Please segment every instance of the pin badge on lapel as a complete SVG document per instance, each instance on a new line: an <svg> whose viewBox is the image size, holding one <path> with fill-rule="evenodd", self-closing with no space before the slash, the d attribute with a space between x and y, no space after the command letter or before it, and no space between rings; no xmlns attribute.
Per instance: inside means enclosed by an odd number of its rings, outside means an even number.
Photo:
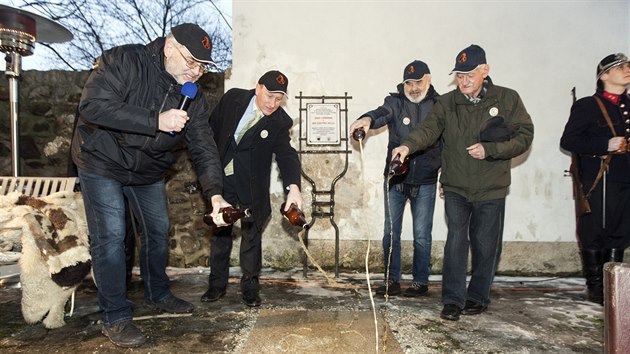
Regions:
<svg viewBox="0 0 630 354"><path fill-rule="evenodd" d="M490 116L494 117L498 115L499 111L497 107L494 107L490 108L489 112Z"/></svg>
<svg viewBox="0 0 630 354"><path fill-rule="evenodd" d="M403 120L403 124L405 125L409 125L410 123L410 118L406 117L404 117Z"/></svg>
<svg viewBox="0 0 630 354"><path fill-rule="evenodd" d="M269 134L267 130L262 130L260 133L260 137L263 139L266 139L267 138Z"/></svg>

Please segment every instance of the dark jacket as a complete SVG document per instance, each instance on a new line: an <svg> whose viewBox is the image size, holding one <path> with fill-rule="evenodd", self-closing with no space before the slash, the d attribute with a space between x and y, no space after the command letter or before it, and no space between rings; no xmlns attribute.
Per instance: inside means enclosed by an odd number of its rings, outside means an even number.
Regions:
<svg viewBox="0 0 630 354"><path fill-rule="evenodd" d="M573 105L560 142L560 146L567 151L578 154L579 163L581 170L582 180L591 182L583 187L589 190L599 171L601 162L600 156L607 155L608 142L613 136L610 128L593 96L589 96L576 101ZM596 94L602 101L610 117L617 136L630 137L630 99L626 92L621 97L617 106L602 96L602 91L598 90ZM630 154L614 154L609 164L606 178L608 182L630 183Z"/></svg>
<svg viewBox="0 0 630 354"><path fill-rule="evenodd" d="M165 39L161 38L146 45L127 45L113 48L103 53L85 85L79 105L80 116L73 139L72 148L72 159L81 170L115 179L125 185L138 185L154 183L164 178L165 172L174 161L171 151L180 141L184 140L190 153L206 199L213 195L221 193L222 183L220 161L207 119L210 113L209 106L201 91L191 103L187 111L190 118L182 132L172 135L158 131L158 117L160 112L176 107L181 97L181 87L165 69L163 50Z"/></svg>
<svg viewBox="0 0 630 354"><path fill-rule="evenodd" d="M226 200L231 203L229 196L235 192L242 207L250 208L254 220L260 229L271 213L269 190L272 159L274 155L279 169L285 193L291 183L301 187L301 165L297 153L290 143L290 130L293 125L293 121L281 107L269 116L265 116L246 132L237 146L234 135L239 122L256 91L234 88L226 92L210 116L210 122L221 159L223 168L234 158L234 176L237 187L235 191L225 191Z"/></svg>
<svg viewBox="0 0 630 354"><path fill-rule="evenodd" d="M402 84L398 84L398 91L385 98L383 105L362 115L371 117L370 130L388 125L389 138L384 175L388 175L391 152L394 148L399 146L402 140L412 129L426 118L439 96L431 84L424 100L418 103L413 103L405 96ZM433 145L425 150L409 155L409 169L407 173L399 177L392 177L391 184L403 183L415 185L436 183L439 169L441 164L440 159L441 144L438 138Z"/></svg>
<svg viewBox="0 0 630 354"><path fill-rule="evenodd" d="M479 103L472 103L457 88L442 96L424 121L419 125L402 141L402 145L408 146L411 152L425 149L433 144L441 134L443 139L442 166L440 181L445 191L455 192L471 201L482 201L503 198L507 195L511 179L511 159L527 151L533 139L534 128L530 116L527 112L517 92L511 89L494 85L488 76L486 85L487 91ZM515 135L510 140L497 142L483 142L487 159L479 160L471 157L465 148L481 141L479 135L485 123L494 116L504 116L506 123L515 128Z"/></svg>

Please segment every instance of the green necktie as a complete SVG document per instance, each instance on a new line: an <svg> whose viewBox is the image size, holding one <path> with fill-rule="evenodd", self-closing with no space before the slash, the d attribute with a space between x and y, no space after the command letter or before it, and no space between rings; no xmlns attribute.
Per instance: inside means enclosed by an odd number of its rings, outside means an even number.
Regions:
<svg viewBox="0 0 630 354"><path fill-rule="evenodd" d="M238 144L248 130L252 127L259 121L262 116L261 111L257 109L255 109L255 113L253 118L249 120L239 133L239 135L236 140L237 144Z"/></svg>

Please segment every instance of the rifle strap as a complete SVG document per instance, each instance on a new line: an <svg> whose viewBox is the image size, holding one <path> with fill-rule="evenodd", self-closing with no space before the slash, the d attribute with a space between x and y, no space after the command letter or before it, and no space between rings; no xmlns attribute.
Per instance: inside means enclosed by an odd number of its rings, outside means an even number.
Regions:
<svg viewBox="0 0 630 354"><path fill-rule="evenodd" d="M613 154L612 153L608 153L605 159L602 163L599 171L593 184L585 196L588 200L596 186L603 176L609 164ZM615 131L610 117L603 103L599 97L595 95L593 95L607 123L611 130L613 137L616 137L617 135Z"/></svg>

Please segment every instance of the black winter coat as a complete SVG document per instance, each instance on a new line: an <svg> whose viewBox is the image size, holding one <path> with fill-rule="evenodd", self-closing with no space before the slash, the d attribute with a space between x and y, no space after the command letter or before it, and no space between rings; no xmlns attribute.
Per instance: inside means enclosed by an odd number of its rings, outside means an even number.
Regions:
<svg viewBox="0 0 630 354"><path fill-rule="evenodd" d="M431 84L424 100L418 103L413 103L404 95L402 84L398 84L398 93L391 93L384 101L383 105L360 116L368 116L372 119L370 129L375 129L387 125L389 134L388 145L384 175L388 174L392 150L400 145L403 138L417 125L424 120L433 107L439 96ZM393 177L389 184L405 183L414 185L431 184L437 183L437 175L441 165L440 152L442 143L438 140L428 149L409 155L409 169L407 173L401 176Z"/></svg>
<svg viewBox="0 0 630 354"><path fill-rule="evenodd" d="M72 157L79 169L114 179L125 185L139 185L153 183L164 178L166 170L175 162L171 150L183 140L187 145L206 199L222 192L222 178L220 161L208 121L210 109L204 95L200 91L187 110L190 119L181 132L172 135L158 131L158 117L160 112L177 107L181 96L181 87L165 69L163 51L165 39L160 38L146 45L126 45L113 48L103 53L86 82L79 105L80 116L73 136Z"/></svg>

